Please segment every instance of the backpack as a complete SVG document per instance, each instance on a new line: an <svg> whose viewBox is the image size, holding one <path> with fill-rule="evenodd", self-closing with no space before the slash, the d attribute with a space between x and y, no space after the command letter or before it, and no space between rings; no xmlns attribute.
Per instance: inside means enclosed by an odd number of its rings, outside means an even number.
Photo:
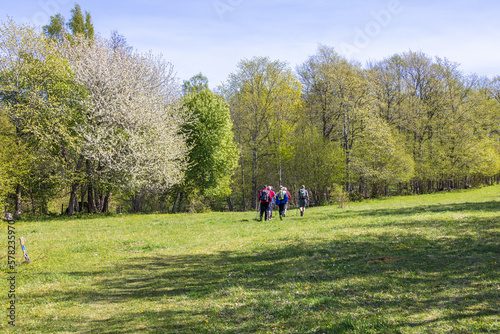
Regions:
<svg viewBox="0 0 500 334"><path fill-rule="evenodd" d="M277 199L280 201L284 200L286 193L285 191L280 190L277 195Z"/></svg>
<svg viewBox="0 0 500 334"><path fill-rule="evenodd" d="M259 198L260 202L269 202L269 194L267 190L262 190Z"/></svg>
<svg viewBox="0 0 500 334"><path fill-rule="evenodd" d="M307 190L301 189L299 191L299 199L305 199L307 198L306 191Z"/></svg>

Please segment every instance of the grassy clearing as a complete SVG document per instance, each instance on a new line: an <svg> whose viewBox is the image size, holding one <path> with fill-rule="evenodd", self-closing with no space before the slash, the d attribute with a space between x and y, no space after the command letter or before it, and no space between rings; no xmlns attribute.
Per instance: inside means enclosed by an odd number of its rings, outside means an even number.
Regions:
<svg viewBox="0 0 500 334"><path fill-rule="evenodd" d="M496 333L500 332L499 279L500 186L473 190L413 197L393 198L352 204L346 209L331 207L311 208L302 218L292 209L283 221L260 222L255 220L255 213L217 213L190 215L130 215L16 223L16 237L24 236L32 264L18 267L16 277L16 328L10 328L4 315L0 330L23 333L370 333ZM7 225L2 223L2 272L7 272ZM2 304L7 306L7 285L2 278ZM17 258L23 252L18 247Z"/></svg>

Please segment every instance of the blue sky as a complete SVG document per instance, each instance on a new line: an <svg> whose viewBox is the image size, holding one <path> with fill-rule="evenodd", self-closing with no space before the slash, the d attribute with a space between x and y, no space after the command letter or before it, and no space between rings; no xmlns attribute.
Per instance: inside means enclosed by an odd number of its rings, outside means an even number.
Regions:
<svg viewBox="0 0 500 334"><path fill-rule="evenodd" d="M329 0L289 1L279 0L82 0L78 2L83 10L91 13L95 29L101 36L109 38L112 30L116 30L127 39L128 43L139 51L161 54L174 65L178 78L183 81L200 72L207 76L212 88L225 81L230 73L235 72L239 61L257 56L267 56L274 60L286 61L293 70L316 52L318 44L332 46L340 53L363 64L370 60L381 60L394 54L410 50L423 52L432 57L437 56L459 63L464 74L474 73L491 77L500 75L500 1L473 0ZM40 27L48 23L49 17L58 13L69 19L75 0L0 0L0 16L3 21L9 16L18 22L27 22Z"/></svg>

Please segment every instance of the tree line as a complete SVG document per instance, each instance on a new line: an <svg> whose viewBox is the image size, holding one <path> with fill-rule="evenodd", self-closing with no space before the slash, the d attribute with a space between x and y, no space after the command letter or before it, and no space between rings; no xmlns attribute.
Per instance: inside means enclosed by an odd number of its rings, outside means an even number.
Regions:
<svg viewBox="0 0 500 334"><path fill-rule="evenodd" d="M229 194L229 182L237 154L232 139L229 109L222 98L204 88L188 87L183 91L174 74L172 64L150 53L139 53L127 44L125 38L114 31L110 39L94 35L90 14L84 15L77 4L72 11L72 18L66 23L61 15L52 16L51 22L40 31L27 25L20 25L10 20L0 26L0 103L1 141L0 163L2 211L14 212L14 216L20 216L22 211L33 214L47 214L54 199L67 198L61 211L70 215L80 212L97 213L109 212L112 199L125 210L137 211L158 210L150 203L165 202L166 197L177 197L175 211L193 196L182 196L186 193L201 196L224 196Z"/></svg>
<svg viewBox="0 0 500 334"><path fill-rule="evenodd" d="M206 210L249 210L257 208L257 192L264 184L285 185L293 194L305 183L315 205L397 194L418 194L455 188L464 188L497 181L500 169L499 122L500 100L500 78L488 78L462 72L459 65L446 59L432 58L421 52L408 51L362 65L341 55L332 47L320 45L316 52L294 70L285 62L262 57L241 60L232 74L214 91L209 90L207 78L200 73L180 86L170 63L150 53L137 53L116 30L109 39L94 35L91 17L76 4L68 23L58 13L42 31L9 20L0 26L0 195L6 211L46 214L52 201L63 196L67 201L65 212L108 212L112 204L120 210L136 212L198 212Z"/></svg>
<svg viewBox="0 0 500 334"><path fill-rule="evenodd" d="M331 47L320 45L316 53L296 68L296 74L283 62L258 57L240 62L236 71L221 88L222 94L229 102L235 127L235 139L240 149L239 173L235 173L233 187L235 196L243 209L256 207L255 194L264 183L285 184L296 191L302 183L308 185L316 203L327 203L349 197L353 200L395 194L418 194L456 188L463 188L496 182L500 168L499 124L500 78L490 79L473 74L465 75L457 64L446 59L432 58L421 52L407 51L381 60L368 63L365 67L340 55Z"/></svg>

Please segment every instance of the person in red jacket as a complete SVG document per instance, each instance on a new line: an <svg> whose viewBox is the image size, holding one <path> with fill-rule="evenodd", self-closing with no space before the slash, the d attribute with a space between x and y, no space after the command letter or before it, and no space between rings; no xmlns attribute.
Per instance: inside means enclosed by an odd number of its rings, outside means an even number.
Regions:
<svg viewBox="0 0 500 334"><path fill-rule="evenodd" d="M268 219L268 208L270 204L270 198L269 191L267 188L267 184L259 193L258 200L260 203L260 219L262 222L262 216L264 215L266 222Z"/></svg>

